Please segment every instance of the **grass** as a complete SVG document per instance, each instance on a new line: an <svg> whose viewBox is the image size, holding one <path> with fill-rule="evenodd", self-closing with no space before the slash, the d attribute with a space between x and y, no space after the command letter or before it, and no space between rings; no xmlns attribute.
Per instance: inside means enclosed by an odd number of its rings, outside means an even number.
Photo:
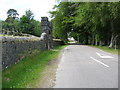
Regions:
<svg viewBox="0 0 120 90"><path fill-rule="evenodd" d="M115 50L114 48L110 48L107 46L100 46L90 45L90 46L101 49L101 50L114 54L118 54L118 49Z"/></svg>
<svg viewBox="0 0 120 90"><path fill-rule="evenodd" d="M52 60L56 59L58 57L60 50L64 48L65 47L66 47L66 45L64 46L59 46L57 47L52 50L48 51L40 52L36 54L30 55L26 57L18 63L4 70L3 69L2 76L2 87L5 88L26 88L26 86L30 83L35 83L37 80L38 79L40 78L40 73L42 73L42 72L45 68L48 63Z"/></svg>

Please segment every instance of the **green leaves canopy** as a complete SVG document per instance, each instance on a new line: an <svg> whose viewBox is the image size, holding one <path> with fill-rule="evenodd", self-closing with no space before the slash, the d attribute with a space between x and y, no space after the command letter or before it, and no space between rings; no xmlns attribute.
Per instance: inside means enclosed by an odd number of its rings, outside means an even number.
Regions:
<svg viewBox="0 0 120 90"><path fill-rule="evenodd" d="M107 45L111 43L111 40L110 40L112 36L117 37L115 36L119 35L120 27L119 29L120 21L120 2L61 2L56 6L54 7L54 11L50 12L53 18L52 20L54 25L53 32L54 37L56 36L64 41L65 40L67 40L67 37L72 36L75 38L77 38L78 34L81 42L82 43L91 44L93 41L95 45L95 40L98 44L100 42L105 45ZM69 34L70 33L72 34Z"/></svg>

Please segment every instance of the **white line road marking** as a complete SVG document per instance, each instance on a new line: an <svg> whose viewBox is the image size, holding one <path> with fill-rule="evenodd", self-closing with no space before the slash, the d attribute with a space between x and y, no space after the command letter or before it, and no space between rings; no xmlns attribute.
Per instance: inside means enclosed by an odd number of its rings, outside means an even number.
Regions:
<svg viewBox="0 0 120 90"><path fill-rule="evenodd" d="M115 58L111 56L109 56L99 55L101 54L97 52L95 53L102 58Z"/></svg>
<svg viewBox="0 0 120 90"><path fill-rule="evenodd" d="M90 57L90 58L103 65L106 67L110 67L109 66L98 60L92 57Z"/></svg>

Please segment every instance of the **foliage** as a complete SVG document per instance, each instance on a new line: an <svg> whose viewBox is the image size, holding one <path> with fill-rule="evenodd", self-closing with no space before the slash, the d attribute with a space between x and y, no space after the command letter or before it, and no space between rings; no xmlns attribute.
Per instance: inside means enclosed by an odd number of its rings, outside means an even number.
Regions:
<svg viewBox="0 0 120 90"><path fill-rule="evenodd" d="M14 9L9 9L7 12L8 16L6 20L4 21L2 21L2 29L5 34L7 34L7 32L12 31L10 32L23 33L31 34L36 36L40 36L41 32L40 22L34 19L34 15L32 11L28 10L24 13L26 14L21 17L20 16L20 20L18 17L15 16L20 15L16 12L18 11Z"/></svg>
<svg viewBox="0 0 120 90"><path fill-rule="evenodd" d="M109 47L113 47L113 44L115 47L115 42L120 35L120 30L119 26L120 22L120 14L119 16L120 10L120 2L62 2L60 3L54 7L54 10L50 12L51 16L52 18L53 16L52 22L53 20L53 33L54 37L62 39L63 41L66 40L67 37L71 36L75 38L77 40L84 44L88 44L105 45L112 45ZM79 38L81 40L78 40L78 36Z"/></svg>
<svg viewBox="0 0 120 90"><path fill-rule="evenodd" d="M8 17L13 17L15 20L16 16L16 15L20 15L16 12L18 11L14 9L10 9L7 11Z"/></svg>
<svg viewBox="0 0 120 90"><path fill-rule="evenodd" d="M64 41L67 41L68 35L68 33L72 30L73 26L72 28L74 20L73 18L74 14L73 15L74 11L74 7L75 9L74 3L66 2L62 2L64 3L61 3L57 6L53 7L58 9L55 11L51 11L50 14L51 12L51 17L53 17L53 21L52 19L53 25L53 34L55 38L59 38Z"/></svg>

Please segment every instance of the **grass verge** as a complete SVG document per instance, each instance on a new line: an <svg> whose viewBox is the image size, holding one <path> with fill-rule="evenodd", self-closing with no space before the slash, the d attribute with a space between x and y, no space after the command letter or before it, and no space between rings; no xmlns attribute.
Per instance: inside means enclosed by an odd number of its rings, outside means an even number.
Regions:
<svg viewBox="0 0 120 90"><path fill-rule="evenodd" d="M64 46L59 46L49 51L40 52L36 54L29 56L26 57L18 63L2 71L2 88L26 88L26 86L30 83L35 83L37 80L38 79L40 78L40 72L41 74L43 70L44 71L45 68L50 61L56 59L58 57L60 50L64 48L65 47L66 47L66 45Z"/></svg>
<svg viewBox="0 0 120 90"><path fill-rule="evenodd" d="M114 48L110 48L107 46L101 46L89 45L90 46L101 49L102 50L113 54L117 54L118 56L118 49L115 50Z"/></svg>

